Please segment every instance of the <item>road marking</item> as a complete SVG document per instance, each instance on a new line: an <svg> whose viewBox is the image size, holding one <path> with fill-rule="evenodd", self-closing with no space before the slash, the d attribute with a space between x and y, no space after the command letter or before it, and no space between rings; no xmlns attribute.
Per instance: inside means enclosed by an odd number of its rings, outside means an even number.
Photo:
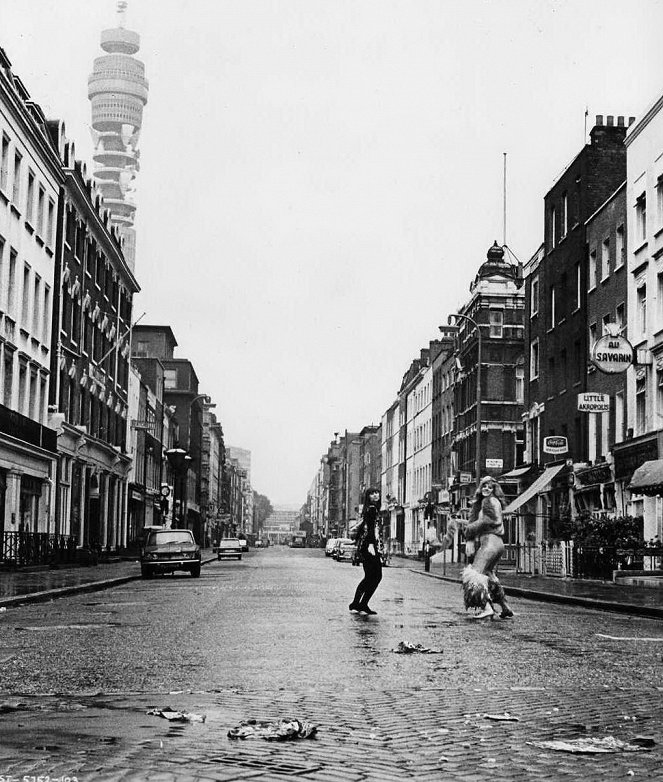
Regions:
<svg viewBox="0 0 663 782"><path fill-rule="evenodd" d="M620 637L597 633L596 636L610 640L623 641L635 641L658 642L663 642L663 637Z"/></svg>

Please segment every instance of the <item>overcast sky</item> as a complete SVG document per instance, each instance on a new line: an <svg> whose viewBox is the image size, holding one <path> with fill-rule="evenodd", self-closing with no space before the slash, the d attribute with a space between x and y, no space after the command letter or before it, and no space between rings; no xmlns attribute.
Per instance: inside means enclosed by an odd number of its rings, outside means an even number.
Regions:
<svg viewBox="0 0 663 782"><path fill-rule="evenodd" d="M127 27L138 31L150 89L141 138L141 170L137 182L137 277L142 290L135 300L136 317L145 312L142 323L171 325L179 345L175 355L193 361L202 391L213 396L228 444L251 449L253 486L276 504L302 504L321 458L334 434L378 422L396 396L404 371L469 294L469 285L493 240L503 241L503 153L507 153L507 245L524 262L543 240L543 195L580 148L596 114L638 116L663 91L663 3L654 1L492 2L410 0L129 0ZM0 41L20 78L48 116L62 118L81 158L91 161L87 81L103 28L116 26L115 0L0 0Z"/></svg>

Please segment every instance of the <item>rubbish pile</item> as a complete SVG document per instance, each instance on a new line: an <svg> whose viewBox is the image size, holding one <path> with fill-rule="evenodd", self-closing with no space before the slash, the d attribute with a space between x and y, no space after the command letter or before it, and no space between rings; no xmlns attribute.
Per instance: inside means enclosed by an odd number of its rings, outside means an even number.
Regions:
<svg viewBox="0 0 663 782"><path fill-rule="evenodd" d="M168 706L162 709L155 708L148 711L146 715L153 716L158 716L173 722L205 722L207 716L174 710Z"/></svg>
<svg viewBox="0 0 663 782"><path fill-rule="evenodd" d="M425 647L420 643L413 644L408 642L401 641L396 648L392 649L391 651L398 654L410 654L414 653L433 654L442 654L442 650Z"/></svg>
<svg viewBox="0 0 663 782"><path fill-rule="evenodd" d="M600 738L582 738L566 740L555 740L528 742L528 744L540 748L579 754L599 754L623 752L632 752L649 751L655 742L645 737L636 737L629 743L610 736Z"/></svg>
<svg viewBox="0 0 663 782"><path fill-rule="evenodd" d="M227 736L232 739L262 738L268 741L285 741L308 738L313 738L317 732L317 726L305 721L301 721L297 719L283 719L273 722L250 719L241 721L239 725L229 730Z"/></svg>

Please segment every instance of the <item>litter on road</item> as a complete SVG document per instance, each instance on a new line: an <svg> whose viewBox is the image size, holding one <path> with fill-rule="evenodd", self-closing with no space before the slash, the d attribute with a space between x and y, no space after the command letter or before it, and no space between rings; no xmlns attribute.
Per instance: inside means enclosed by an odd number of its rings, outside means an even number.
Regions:
<svg viewBox="0 0 663 782"><path fill-rule="evenodd" d="M169 707L167 707L163 709L155 708L148 711L146 715L154 716L158 716L174 722L205 722L207 716L174 710Z"/></svg>
<svg viewBox="0 0 663 782"><path fill-rule="evenodd" d="M396 648L392 649L391 651L398 654L410 654L414 653L433 654L443 654L442 650L438 649L433 649L425 647L420 643L414 644L407 642L401 641Z"/></svg>
<svg viewBox="0 0 663 782"><path fill-rule="evenodd" d="M502 714L485 714L482 716L486 719L498 721L519 721L519 718L510 714L509 712L505 712Z"/></svg>
<svg viewBox="0 0 663 782"><path fill-rule="evenodd" d="M234 739L262 738L268 741L283 741L307 738L313 738L317 732L317 726L305 721L301 721L297 719L284 719L273 722L251 719L243 721L237 726L228 731L228 737Z"/></svg>
<svg viewBox="0 0 663 782"><path fill-rule="evenodd" d="M623 741L610 736L600 738L581 738L569 740L556 740L528 742L528 744L540 748L579 754L601 754L623 752L632 752L647 751L652 747Z"/></svg>
<svg viewBox="0 0 663 782"><path fill-rule="evenodd" d="M659 642L663 643L663 637L639 637L635 636L623 637L609 635L600 633L596 633L597 637L606 639L610 640L621 641L634 641L655 642Z"/></svg>

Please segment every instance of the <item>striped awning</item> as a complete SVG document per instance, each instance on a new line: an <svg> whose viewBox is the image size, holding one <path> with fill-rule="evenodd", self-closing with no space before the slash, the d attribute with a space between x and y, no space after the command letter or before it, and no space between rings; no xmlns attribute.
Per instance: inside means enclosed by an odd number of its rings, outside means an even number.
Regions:
<svg viewBox="0 0 663 782"><path fill-rule="evenodd" d="M515 511L537 495L550 490L550 485L553 479L565 466L564 464L559 464L554 466L546 468L542 474L520 495L514 500L504 509L504 513L514 513Z"/></svg>

